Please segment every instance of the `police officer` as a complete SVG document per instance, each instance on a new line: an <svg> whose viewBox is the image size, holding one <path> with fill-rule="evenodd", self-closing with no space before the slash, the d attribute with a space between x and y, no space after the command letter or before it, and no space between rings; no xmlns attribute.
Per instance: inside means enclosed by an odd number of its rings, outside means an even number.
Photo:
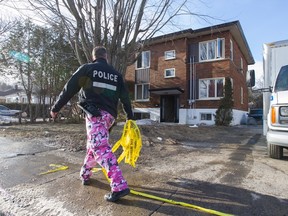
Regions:
<svg viewBox="0 0 288 216"><path fill-rule="evenodd" d="M86 114L87 146L87 150L83 165L80 172L80 176L83 185L89 184L92 173L91 169L98 164L105 169L110 180L111 192L105 195L104 199L113 202L126 195L130 192L127 184L118 165L116 156L112 153L109 141L109 130L117 117L117 110L119 98L122 103L128 119L133 119L133 114L129 97L128 92L124 84L122 75L107 63L107 52L104 46L99 46L94 48L92 54L93 62L80 66L65 85L56 102L52 108L50 113L52 118L56 118L59 111L76 93L80 92L79 106L84 110Z"/></svg>

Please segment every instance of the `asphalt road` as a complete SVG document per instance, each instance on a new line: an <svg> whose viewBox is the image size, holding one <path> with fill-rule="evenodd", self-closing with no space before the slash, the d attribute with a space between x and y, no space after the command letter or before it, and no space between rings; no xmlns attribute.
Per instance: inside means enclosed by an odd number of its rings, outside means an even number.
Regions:
<svg viewBox="0 0 288 216"><path fill-rule="evenodd" d="M165 215L225 215L225 213L233 215L281 216L288 215L288 155L286 149L284 160L276 160L268 158L266 152L265 139L261 134L261 128L239 128L239 132L246 135L221 143L204 142L206 141L183 143L179 145L162 145L163 150L172 152L170 156L155 158L149 164L140 164L134 169L125 164L120 164L132 190L170 200L173 203L167 203L167 200L156 200L133 194L127 196L115 203L106 202L103 197L109 190L109 185L102 172L94 173L91 186L82 186L79 177L79 172L84 156L84 152L70 152L47 145L41 145L31 142L17 142L5 137L0 137L0 215L24 215L59 216L90 215L113 215L122 216L131 215L135 216L142 215L160 216ZM45 174L49 170L57 168L51 164L69 167L67 169ZM235 135L231 134L231 139Z"/></svg>

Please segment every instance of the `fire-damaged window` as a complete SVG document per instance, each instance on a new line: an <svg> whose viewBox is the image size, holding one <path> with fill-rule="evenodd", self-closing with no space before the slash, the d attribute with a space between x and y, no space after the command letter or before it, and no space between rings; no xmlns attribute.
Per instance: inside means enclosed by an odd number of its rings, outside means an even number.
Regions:
<svg viewBox="0 0 288 216"><path fill-rule="evenodd" d="M224 83L224 78L216 78L212 79L200 79L199 82L199 99L212 98L219 98L225 96L223 95Z"/></svg>
<svg viewBox="0 0 288 216"><path fill-rule="evenodd" d="M218 39L202 42L199 43L199 60L201 61L216 60L214 59L224 58L225 50L225 42L224 38L216 38Z"/></svg>

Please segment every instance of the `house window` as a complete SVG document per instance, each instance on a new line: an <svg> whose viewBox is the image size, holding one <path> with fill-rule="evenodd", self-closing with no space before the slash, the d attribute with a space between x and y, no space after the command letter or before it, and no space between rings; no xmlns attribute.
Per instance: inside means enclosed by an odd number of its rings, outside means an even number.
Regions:
<svg viewBox="0 0 288 216"><path fill-rule="evenodd" d="M165 51L164 56L165 54L165 60L175 59L176 58L176 54L175 50L171 50L169 51Z"/></svg>
<svg viewBox="0 0 288 216"><path fill-rule="evenodd" d="M215 59L224 58L224 38L217 38L219 39L209 41L201 42L199 44L199 57L200 61L215 60Z"/></svg>
<svg viewBox="0 0 288 216"><path fill-rule="evenodd" d="M202 113L201 112L200 117L201 120L212 121L212 114L210 113Z"/></svg>
<svg viewBox="0 0 288 216"><path fill-rule="evenodd" d="M219 78L221 79L200 79L199 82L199 99L210 98L218 98L223 97L224 82L224 78Z"/></svg>
<svg viewBox="0 0 288 216"><path fill-rule="evenodd" d="M145 101L149 100L149 84L145 83L147 84L136 84L135 87L135 98L136 96L135 100L140 101Z"/></svg>
<svg viewBox="0 0 288 216"><path fill-rule="evenodd" d="M233 60L234 59L233 50L233 42L234 41L230 40L230 59Z"/></svg>
<svg viewBox="0 0 288 216"><path fill-rule="evenodd" d="M165 78L175 77L175 68L168 68L170 69L165 69L165 76L164 74Z"/></svg>
<svg viewBox="0 0 288 216"><path fill-rule="evenodd" d="M243 58L241 56L240 61L240 68L242 74L243 72Z"/></svg>
<svg viewBox="0 0 288 216"><path fill-rule="evenodd" d="M143 51L138 58L136 64L136 69L149 68L150 66L150 51Z"/></svg>
<svg viewBox="0 0 288 216"><path fill-rule="evenodd" d="M150 81L150 69L148 68L141 68L143 69L139 69L135 70L135 100L138 101L149 101L149 90L148 92Z"/></svg>

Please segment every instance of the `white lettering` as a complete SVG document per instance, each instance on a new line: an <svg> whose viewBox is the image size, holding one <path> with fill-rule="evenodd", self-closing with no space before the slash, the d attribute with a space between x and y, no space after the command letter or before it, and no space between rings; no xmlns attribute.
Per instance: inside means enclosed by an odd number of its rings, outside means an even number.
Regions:
<svg viewBox="0 0 288 216"><path fill-rule="evenodd" d="M118 76L119 75L115 75L114 78L114 82L117 82Z"/></svg>
<svg viewBox="0 0 288 216"><path fill-rule="evenodd" d="M97 76L98 71L96 70L94 70L93 73L93 77Z"/></svg>
<svg viewBox="0 0 288 216"><path fill-rule="evenodd" d="M93 77L98 77L102 79L102 78L108 80L112 81L117 82L118 78L118 75L112 74L105 72L94 70L93 71Z"/></svg>
<svg viewBox="0 0 288 216"><path fill-rule="evenodd" d="M104 79L108 79L109 81L109 77L105 76L110 74L106 74L106 72L104 72Z"/></svg>

